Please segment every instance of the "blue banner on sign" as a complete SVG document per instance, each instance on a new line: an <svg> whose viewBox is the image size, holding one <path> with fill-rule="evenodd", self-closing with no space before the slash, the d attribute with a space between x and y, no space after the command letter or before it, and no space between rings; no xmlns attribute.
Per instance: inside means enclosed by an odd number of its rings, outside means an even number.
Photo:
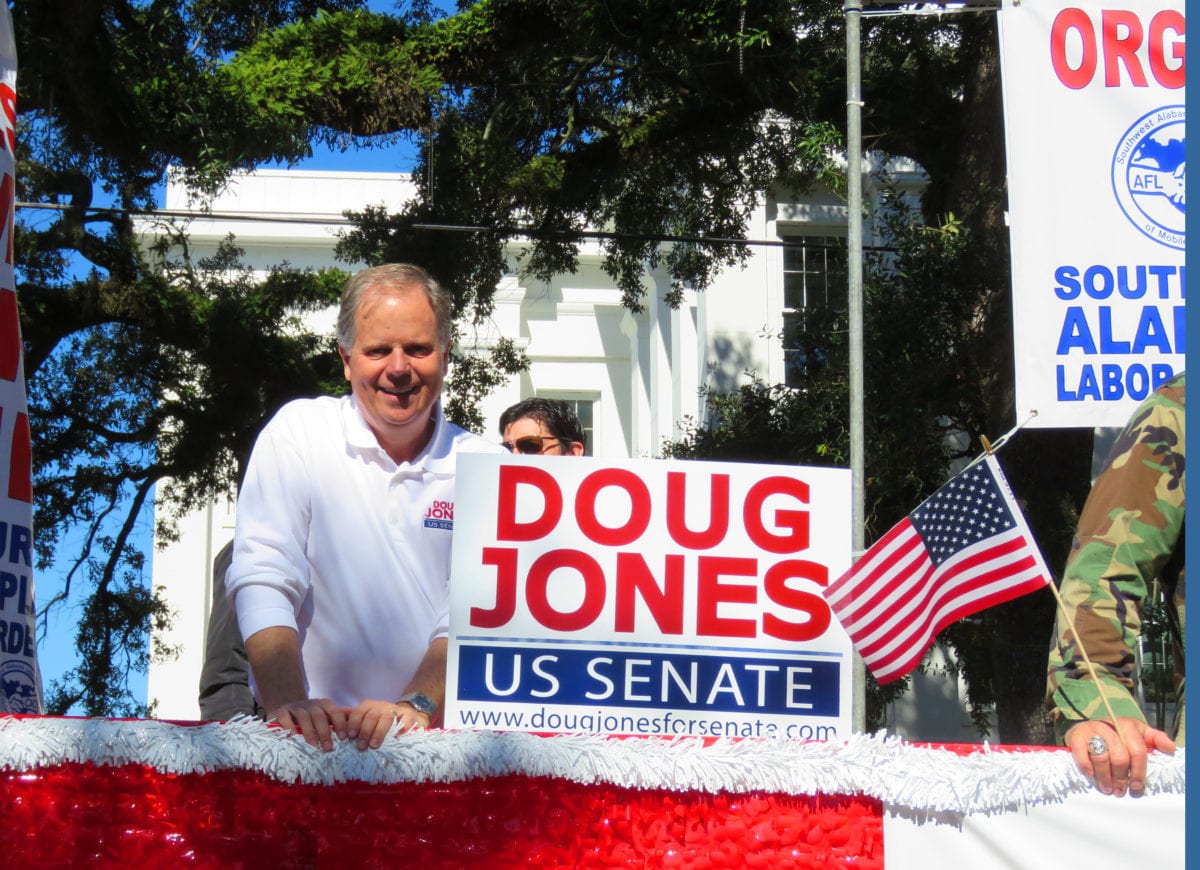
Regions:
<svg viewBox="0 0 1200 870"><path fill-rule="evenodd" d="M652 709L699 710L728 713L822 716L839 715L839 684L840 662L806 658L726 657L688 651L665 653L639 649L582 650L542 647L463 644L459 649L458 694L460 701L608 706Z"/></svg>

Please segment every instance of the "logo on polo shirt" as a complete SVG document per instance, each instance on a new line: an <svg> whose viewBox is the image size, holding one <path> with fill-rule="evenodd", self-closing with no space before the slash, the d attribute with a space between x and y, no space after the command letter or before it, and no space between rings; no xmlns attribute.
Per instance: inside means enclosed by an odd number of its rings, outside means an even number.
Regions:
<svg viewBox="0 0 1200 870"><path fill-rule="evenodd" d="M424 526L428 528L452 530L453 526L453 518L454 506L452 501L435 500L426 512L424 519Z"/></svg>

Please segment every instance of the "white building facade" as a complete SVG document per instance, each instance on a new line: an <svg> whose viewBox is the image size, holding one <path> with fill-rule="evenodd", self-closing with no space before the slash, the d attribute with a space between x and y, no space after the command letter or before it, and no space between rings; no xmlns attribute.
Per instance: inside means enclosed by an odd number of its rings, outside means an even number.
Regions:
<svg viewBox="0 0 1200 870"><path fill-rule="evenodd" d="M504 408L532 395L567 400L577 408L588 432L588 452L606 458L657 457L665 440L677 440L683 420L703 418L703 391L730 393L755 376L767 383L786 383L787 354L782 338L789 317L807 305L824 304L826 294L844 293L847 205L829 194L796 198L768 195L754 211L746 236L755 243L743 268L727 269L703 292L688 291L676 309L661 301L671 282L665 272L645 272L645 310L635 314L621 305L621 294L600 266L600 246L584 243L577 272L543 282L524 279L515 270L519 245L513 245L514 272L500 281L490 322L463 330L459 342L485 345L500 337L513 338L529 357L530 367L484 400L485 437L500 440L494 426ZM415 192L407 174L269 170L238 178L200 213L180 184L168 186L166 211L195 213L188 230L192 256L205 256L232 233L247 265L263 271L285 262L295 267L356 269L362 266L334 260L338 232L350 228L342 214L376 204L395 212ZM156 717L189 721L199 717L197 691L211 601L213 556L233 537L236 498L232 493L182 519L179 540L153 554L152 583L161 588L175 619L163 643L180 651L176 658L150 666L148 698ZM887 167L890 184L916 196L925 180L916 166L893 163ZM942 694L955 702L949 718L966 721L957 708L961 690L955 678ZM882 188L869 182L863 185L877 207ZM336 312L329 310L327 328L332 332Z"/></svg>

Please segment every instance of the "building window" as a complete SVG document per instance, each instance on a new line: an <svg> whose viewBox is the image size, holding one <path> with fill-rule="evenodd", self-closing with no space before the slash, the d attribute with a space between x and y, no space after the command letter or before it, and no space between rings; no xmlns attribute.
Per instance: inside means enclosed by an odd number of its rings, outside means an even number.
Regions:
<svg viewBox="0 0 1200 870"><path fill-rule="evenodd" d="M848 250L845 235L817 235L784 236L783 261L783 325L782 338L784 353L785 383L789 386L800 386L804 375L812 365L821 361L824 355L821 345L805 335L812 331L811 315L819 312L844 310L847 304L848 282Z"/></svg>

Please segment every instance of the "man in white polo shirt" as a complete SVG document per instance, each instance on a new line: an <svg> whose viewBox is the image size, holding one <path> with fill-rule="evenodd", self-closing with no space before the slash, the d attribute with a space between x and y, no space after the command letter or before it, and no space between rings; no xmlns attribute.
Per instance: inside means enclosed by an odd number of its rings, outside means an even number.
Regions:
<svg viewBox="0 0 1200 870"><path fill-rule="evenodd" d="M437 722L444 697L456 456L460 451L497 452L502 448L449 423L441 413L440 394L450 355L451 296L419 267L393 263L359 272L346 284L338 320L338 344L352 396L297 400L283 407L258 436L239 495L233 557L226 581L251 668L254 693L270 719L299 731L310 744L332 750L332 735L355 740L360 748L377 747L397 719L404 730Z"/></svg>

